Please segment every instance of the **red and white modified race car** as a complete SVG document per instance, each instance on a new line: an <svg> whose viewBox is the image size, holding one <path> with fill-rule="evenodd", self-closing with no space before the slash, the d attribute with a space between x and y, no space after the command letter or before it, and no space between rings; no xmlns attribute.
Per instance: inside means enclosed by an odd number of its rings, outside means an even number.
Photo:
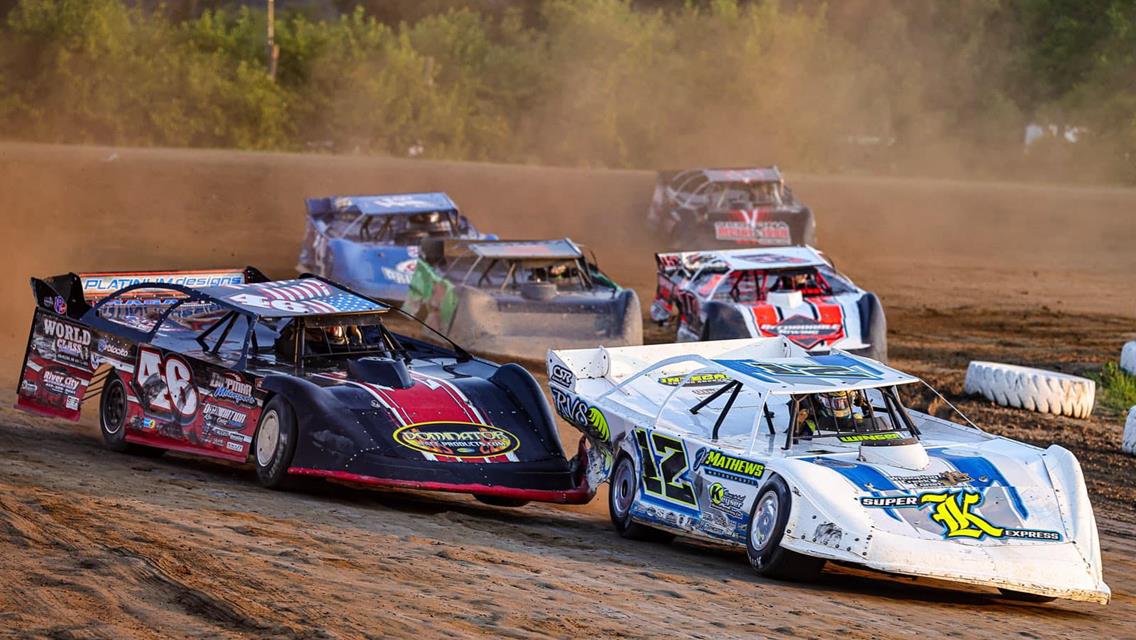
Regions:
<svg viewBox="0 0 1136 640"><path fill-rule="evenodd" d="M695 251L656 254L658 273L656 296L650 311L652 320L660 324L675 321L677 341L690 341L782 336L806 350L820 352L839 349L883 361L887 359L886 320L882 306L877 296L858 287L846 276L837 271L831 261L818 250L807 247L798 247Z"/></svg>

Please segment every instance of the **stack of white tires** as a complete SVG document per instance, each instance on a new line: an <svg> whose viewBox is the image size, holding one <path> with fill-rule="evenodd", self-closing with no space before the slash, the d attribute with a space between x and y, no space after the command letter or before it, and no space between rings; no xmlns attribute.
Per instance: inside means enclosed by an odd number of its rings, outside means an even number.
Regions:
<svg viewBox="0 0 1136 640"><path fill-rule="evenodd" d="M1132 375L1136 375L1136 341L1132 341L1124 344L1121 354L1120 367L1126 372Z"/></svg>
<svg viewBox="0 0 1136 640"><path fill-rule="evenodd" d="M964 387L964 393L981 395L1000 405L1077 418L1088 418L1092 412L1095 396L1095 382L1086 378L1038 369L1006 364L980 361L973 361L968 366Z"/></svg>
<svg viewBox="0 0 1136 640"><path fill-rule="evenodd" d="M1127 453L1136 455L1136 406L1133 406L1128 413L1123 436L1122 450Z"/></svg>

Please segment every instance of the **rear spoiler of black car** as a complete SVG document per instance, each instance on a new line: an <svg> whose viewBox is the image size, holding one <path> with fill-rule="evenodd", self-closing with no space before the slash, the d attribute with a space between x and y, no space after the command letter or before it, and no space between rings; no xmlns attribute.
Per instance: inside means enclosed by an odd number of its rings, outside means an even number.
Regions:
<svg viewBox="0 0 1136 640"><path fill-rule="evenodd" d="M31 278L31 283L37 306L61 315L78 319L90 309L91 305L123 288L137 283L176 284L192 287L208 287L244 283L267 282L272 280L255 267L247 266L243 269L226 269L173 271L70 273L43 278Z"/></svg>

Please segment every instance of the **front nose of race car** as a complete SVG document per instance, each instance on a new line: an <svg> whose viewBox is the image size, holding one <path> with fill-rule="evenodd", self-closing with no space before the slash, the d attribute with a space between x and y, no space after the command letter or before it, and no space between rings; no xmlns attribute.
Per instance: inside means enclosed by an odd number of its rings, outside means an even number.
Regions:
<svg viewBox="0 0 1136 640"><path fill-rule="evenodd" d="M885 572L927 577L1060 598L1107 603L1111 592L1103 580L1097 529L1079 465L1070 452L1055 445L1042 453L1035 467L1037 482L1014 485L965 485L908 490L833 491L818 499L804 499L794 514L792 540L784 545L798 552L861 564Z"/></svg>
<svg viewBox="0 0 1136 640"><path fill-rule="evenodd" d="M298 407L299 437L289 472L369 485L467 493L511 500L580 503L588 501L594 493L583 474L587 459L566 460L556 437L550 411L532 376L516 365L504 365L487 379L470 377L453 380L413 371L408 385L385 385L348 378L334 387L307 389L306 401L292 403Z"/></svg>

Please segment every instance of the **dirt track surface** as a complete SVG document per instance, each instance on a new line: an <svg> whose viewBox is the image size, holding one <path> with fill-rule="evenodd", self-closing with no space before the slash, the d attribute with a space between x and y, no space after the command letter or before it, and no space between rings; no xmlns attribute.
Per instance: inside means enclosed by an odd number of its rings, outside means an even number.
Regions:
<svg viewBox="0 0 1136 640"><path fill-rule="evenodd" d="M586 507L489 508L463 497L357 491L330 484L292 495L259 489L250 470L176 457L151 460L106 453L89 418L76 426L0 409L0 636L87 637L346 637L486 635L499 636L890 637L1123 637L1136 617L1136 458L1118 454L1122 417L1102 410L1083 422L1003 409L959 396L967 360L992 359L1091 374L1136 336L1136 192L1118 189L1062 189L1012 185L790 176L800 195L818 211L819 243L860 285L880 293L889 314L892 363L926 378L989 430L1041 444L1060 442L1081 458L1097 512L1113 604L1017 604L947 586L840 568L830 569L816 586L786 585L754 577L742 556L682 543L660 546L620 540L607 523L605 495ZM638 226L654 177L643 172L596 172L337 157L0 145L0 205L8 257L0 287L7 305L0 309L0 404L9 408L31 308L26 276L88 270L206 267L253 264L281 277L290 273L303 229L303 196L437 189L449 191L482 229L513 237L569 236L592 245L606 270L649 300L653 283L651 246ZM652 329L648 338L664 341L667 332Z"/></svg>

